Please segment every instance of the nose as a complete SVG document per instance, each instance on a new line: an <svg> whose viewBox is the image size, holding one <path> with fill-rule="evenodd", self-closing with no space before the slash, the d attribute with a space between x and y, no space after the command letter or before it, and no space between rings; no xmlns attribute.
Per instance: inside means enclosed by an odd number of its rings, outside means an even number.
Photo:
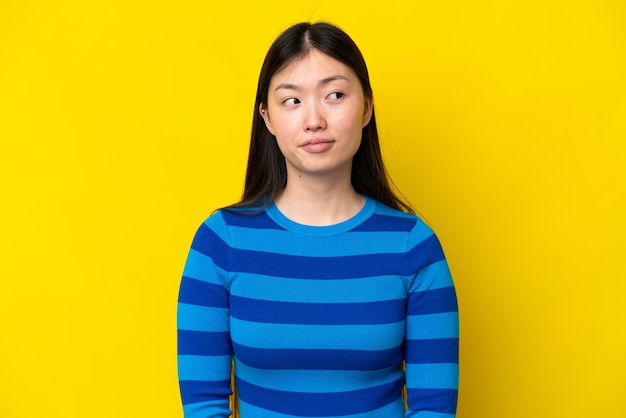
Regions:
<svg viewBox="0 0 626 418"><path fill-rule="evenodd" d="M320 107L320 104L315 103L311 103L307 106L304 124L305 131L309 132L313 132L325 129L326 127L326 120L324 116L323 111Z"/></svg>

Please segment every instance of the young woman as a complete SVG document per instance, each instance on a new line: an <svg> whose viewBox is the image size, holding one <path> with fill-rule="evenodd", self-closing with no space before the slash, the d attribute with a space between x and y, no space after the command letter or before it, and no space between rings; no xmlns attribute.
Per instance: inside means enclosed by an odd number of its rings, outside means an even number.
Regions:
<svg viewBox="0 0 626 418"><path fill-rule="evenodd" d="M283 32L269 49L259 79L245 187L241 202L212 214L199 228L192 244L181 282L178 310L179 381L186 418L230 417L231 375L241 418L340 417L350 418L455 417L457 398L458 372L458 317L455 290L444 255L436 236L390 188L381 156L367 67L360 52L348 35L333 25L300 23ZM405 386L407 411L402 396Z"/></svg>

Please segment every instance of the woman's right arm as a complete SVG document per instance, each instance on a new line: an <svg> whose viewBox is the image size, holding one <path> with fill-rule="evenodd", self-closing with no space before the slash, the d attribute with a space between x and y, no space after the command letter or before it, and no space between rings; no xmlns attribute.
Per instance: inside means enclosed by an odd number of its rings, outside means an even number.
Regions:
<svg viewBox="0 0 626 418"><path fill-rule="evenodd" d="M178 375L185 418L225 418L231 415L229 405L232 352L229 327L229 313L228 292L225 286L226 268L229 248L225 240L220 237L220 229L209 226L219 217L215 215L197 229L185 266L179 292L177 315L178 341Z"/></svg>

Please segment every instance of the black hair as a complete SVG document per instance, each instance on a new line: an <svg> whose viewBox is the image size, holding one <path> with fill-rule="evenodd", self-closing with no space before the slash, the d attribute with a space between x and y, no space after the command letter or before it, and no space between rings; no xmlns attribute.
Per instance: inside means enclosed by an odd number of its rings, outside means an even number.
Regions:
<svg viewBox="0 0 626 418"><path fill-rule="evenodd" d="M273 136L268 130L258 109L267 107L268 91L272 77L295 60L304 58L313 48L343 63L353 70L360 82L365 97L372 100L373 94L365 61L357 45L343 30L329 23L300 23L290 27L275 40L268 51L260 72L253 117L251 137L244 189L241 201L229 208L261 207L270 203L280 195L287 182L286 162ZM369 123L363 128L360 146L353 158L351 178L352 184L356 192L377 200L393 208L413 213L413 208L394 191L384 165L381 153L375 115L373 109Z"/></svg>

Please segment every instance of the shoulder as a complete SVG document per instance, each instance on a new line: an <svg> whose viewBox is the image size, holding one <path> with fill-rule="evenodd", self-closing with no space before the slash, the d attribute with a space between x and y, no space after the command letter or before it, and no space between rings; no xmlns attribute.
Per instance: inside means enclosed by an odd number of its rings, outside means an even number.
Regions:
<svg viewBox="0 0 626 418"><path fill-rule="evenodd" d="M370 224L384 225L395 230L409 232L416 230L428 230L432 231L428 225L417 215L401 211L390 207L376 200L372 200L374 203L374 209L369 220Z"/></svg>
<svg viewBox="0 0 626 418"><path fill-rule="evenodd" d="M413 214L404 212L390 207L378 201L374 201L376 205L370 221L370 228L380 228L381 230L402 232L406 232L406 248L409 250L425 242L431 242L439 245L438 239L434 231L420 216Z"/></svg>
<svg viewBox="0 0 626 418"><path fill-rule="evenodd" d="M250 236L249 229L262 228L266 221L267 216L263 210L235 209L226 208L217 210L210 215L198 226L192 242L192 249L199 251L206 254L214 254L218 252L228 252L235 242L241 239Z"/></svg>
<svg viewBox="0 0 626 418"><path fill-rule="evenodd" d="M269 217L266 208L225 208L217 210L202 222L199 229L208 228L223 238L233 233L234 230L243 228L260 229L275 229L278 225Z"/></svg>

